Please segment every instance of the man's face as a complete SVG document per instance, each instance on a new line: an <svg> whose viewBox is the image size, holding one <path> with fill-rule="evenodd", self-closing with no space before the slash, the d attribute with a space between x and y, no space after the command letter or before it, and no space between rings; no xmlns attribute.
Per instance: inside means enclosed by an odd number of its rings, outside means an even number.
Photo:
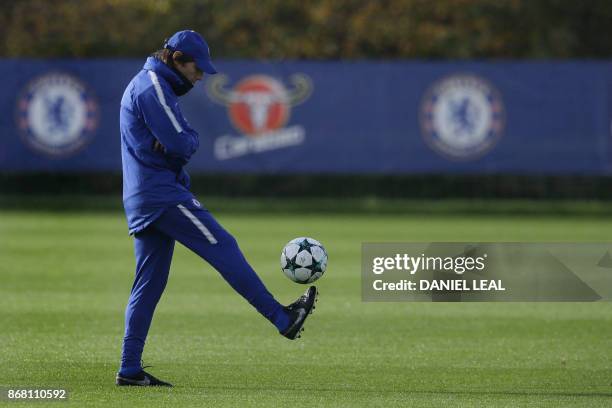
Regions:
<svg viewBox="0 0 612 408"><path fill-rule="evenodd" d="M203 78L203 72L196 66L195 62L189 62L183 63L179 62L175 62L175 66L178 71L188 79L191 83L195 85L195 83Z"/></svg>

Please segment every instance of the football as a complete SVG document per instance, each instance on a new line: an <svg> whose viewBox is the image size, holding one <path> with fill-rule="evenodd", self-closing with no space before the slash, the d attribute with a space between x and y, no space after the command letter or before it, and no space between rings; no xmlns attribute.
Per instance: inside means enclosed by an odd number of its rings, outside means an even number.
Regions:
<svg viewBox="0 0 612 408"><path fill-rule="evenodd" d="M281 253L281 268L283 272L288 278L297 283L303 284L312 283L321 277L324 273L327 266L328 256L326 251L321 243L313 238L305 237L300 237L292 240L286 244Z"/></svg>

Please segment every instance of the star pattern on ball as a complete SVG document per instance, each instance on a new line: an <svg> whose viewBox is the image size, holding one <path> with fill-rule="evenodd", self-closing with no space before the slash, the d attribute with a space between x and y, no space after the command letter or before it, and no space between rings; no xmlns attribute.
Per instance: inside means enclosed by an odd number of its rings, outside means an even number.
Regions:
<svg viewBox="0 0 612 408"><path fill-rule="evenodd" d="M308 250L310 253L310 248L318 245L311 244L307 239L305 239L298 243L299 247L299 251L297 252L301 252L303 250Z"/></svg>
<svg viewBox="0 0 612 408"><path fill-rule="evenodd" d="M321 267L322 261L318 262L313 258L311 267L315 272L319 272L322 270Z"/></svg>
<svg viewBox="0 0 612 408"><path fill-rule="evenodd" d="M285 252L285 255L287 263L285 267L285 269L289 269L292 272L294 272L296 268L295 261L296 256L295 256L292 258L290 258Z"/></svg>
<svg viewBox="0 0 612 408"><path fill-rule="evenodd" d="M288 278L297 283L310 283L320 278L325 271L327 263L327 254L323 246L317 241L311 238L301 237L290 241L283 249L281 264L282 271Z"/></svg>

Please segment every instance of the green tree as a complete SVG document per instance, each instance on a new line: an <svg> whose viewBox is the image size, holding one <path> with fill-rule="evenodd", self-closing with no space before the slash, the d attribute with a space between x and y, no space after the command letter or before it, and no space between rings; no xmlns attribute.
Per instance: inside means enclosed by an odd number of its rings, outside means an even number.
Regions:
<svg viewBox="0 0 612 408"><path fill-rule="evenodd" d="M0 12L0 55L7 57L141 57L160 47L165 37L182 28L192 28L205 34L215 57L280 59L285 58L331 59L400 58L609 58L612 54L608 39L612 37L612 2L604 0L301 0L15 0L3 0Z"/></svg>

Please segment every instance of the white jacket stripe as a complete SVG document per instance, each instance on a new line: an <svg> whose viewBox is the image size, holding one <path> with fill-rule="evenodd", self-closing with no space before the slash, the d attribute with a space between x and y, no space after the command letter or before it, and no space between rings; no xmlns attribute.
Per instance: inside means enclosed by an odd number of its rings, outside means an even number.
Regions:
<svg viewBox="0 0 612 408"><path fill-rule="evenodd" d="M173 126L177 133L184 131L181 126L170 107L167 105L164 94L155 71L148 71L148 73L154 86L157 95L160 102L171 122Z"/></svg>
<svg viewBox="0 0 612 408"><path fill-rule="evenodd" d="M217 241L210 231L204 226L198 218L185 207L179 203L177 206L182 213L188 218L192 221L192 222L203 234L211 244L217 244Z"/></svg>

